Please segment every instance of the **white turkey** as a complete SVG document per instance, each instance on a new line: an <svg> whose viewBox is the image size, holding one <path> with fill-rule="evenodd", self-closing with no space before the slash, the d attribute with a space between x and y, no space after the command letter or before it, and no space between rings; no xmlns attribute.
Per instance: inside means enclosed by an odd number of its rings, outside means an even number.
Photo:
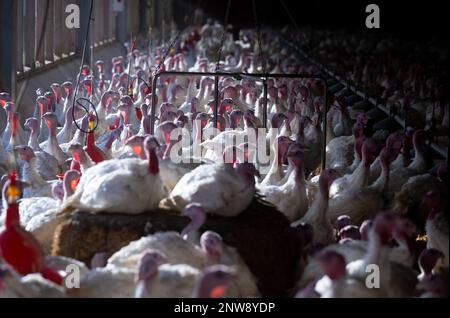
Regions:
<svg viewBox="0 0 450 318"><path fill-rule="evenodd" d="M319 191L316 195L316 197L312 205L301 219L293 223L293 226L303 223L309 223L313 228L314 232L314 236L313 240L315 244L328 244L334 241L334 230L329 217L328 212L329 190L332 183L338 176L337 170L327 169L321 173L319 180Z"/></svg>
<svg viewBox="0 0 450 318"><path fill-rule="evenodd" d="M252 201L255 193L255 177L258 173L253 164L247 163L238 163L234 169L232 164L203 164L183 176L164 202L168 206L181 211L186 205L192 202L199 203L208 213L220 215L229 217L236 216L246 209Z"/></svg>
<svg viewBox="0 0 450 318"><path fill-rule="evenodd" d="M442 203L443 199L441 193L432 191L426 194L426 199L430 207L430 209L427 220L425 226L427 237L427 248L434 248L440 251L445 254L444 263L447 268L449 265L449 239L448 214L442 210L443 205Z"/></svg>
<svg viewBox="0 0 450 318"><path fill-rule="evenodd" d="M293 166L293 170L290 174L285 183L280 185L275 185L259 186L258 191L263 195L265 200L275 205L279 211L286 215L290 222L293 222L297 220L305 214L308 208L308 200L306 194L306 187L303 168L304 160L304 156L302 151L298 149L297 144L291 144L286 154L289 164Z"/></svg>
<svg viewBox="0 0 450 318"><path fill-rule="evenodd" d="M144 147L148 159L144 160L136 158L106 160L86 170L82 176L74 194L64 205L62 209L82 209L93 212L111 212L136 214L151 210L157 207L160 201L165 195L165 191L159 173L158 159L156 154L156 150L158 143L154 137L148 136L144 142Z"/></svg>
<svg viewBox="0 0 450 318"><path fill-rule="evenodd" d="M373 184L366 186L363 184L357 187L349 187L343 190L340 195L331 199L329 203L329 217L333 220L342 215L348 215L356 224L360 224L365 219L374 217L378 212L386 207L388 186L390 181L389 174L390 169L389 168L391 162L396 158L397 154L394 149L384 148L380 155L380 159L382 167L382 172L378 179Z"/></svg>

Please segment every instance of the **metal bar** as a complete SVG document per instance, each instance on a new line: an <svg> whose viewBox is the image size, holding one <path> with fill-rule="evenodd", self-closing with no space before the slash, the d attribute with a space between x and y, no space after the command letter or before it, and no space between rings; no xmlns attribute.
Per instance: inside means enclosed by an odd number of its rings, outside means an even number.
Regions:
<svg viewBox="0 0 450 318"><path fill-rule="evenodd" d="M47 0L37 0L36 5L36 38L39 39L42 37L41 33L45 33L46 29L43 29L44 23L45 9L47 5ZM35 41L35 50L36 58L35 65L41 67L45 65L45 46L43 42L38 48L39 44L38 41ZM48 27L47 25L46 28Z"/></svg>
<svg viewBox="0 0 450 318"><path fill-rule="evenodd" d="M326 155L325 151L326 147L326 126L327 122L326 118L326 114L328 110L328 85L324 76L317 74L302 73L296 74L269 74L265 73L257 74L222 72L224 71L216 72L186 72L169 71L165 72L159 72L153 77L152 88L151 122L150 132L154 135L154 129L156 109L156 85L159 78L163 76L173 75L178 76L214 76L215 78L216 88L218 88L218 81L219 77L233 77L236 79L240 79L244 77L255 79L260 79L263 83L269 78L314 78L320 80L324 85L324 108L323 123L324 129L322 144L323 149L322 160L322 169L324 169L326 165ZM216 89L215 104L215 124L217 128L217 121L218 93L218 89Z"/></svg>
<svg viewBox="0 0 450 318"><path fill-rule="evenodd" d="M322 136L322 171L325 170L326 166L326 143L327 127L327 123L328 103L328 86L326 80L322 82L324 82L324 106L323 119L322 117L323 122L323 126L322 131L323 129Z"/></svg>
<svg viewBox="0 0 450 318"><path fill-rule="evenodd" d="M63 33L66 29L63 23L63 19L65 19L66 14L63 15L62 13L65 8L62 4L62 1L58 0L54 2L54 54L56 58L61 59L63 51L63 42L67 41L66 37L62 37Z"/></svg>
<svg viewBox="0 0 450 318"><path fill-rule="evenodd" d="M54 0L46 0L49 1L48 6L48 13L46 19L47 19L45 31L45 36L44 41L45 45L44 59L44 63L49 62L53 62L54 60L54 5Z"/></svg>
<svg viewBox="0 0 450 318"><path fill-rule="evenodd" d="M166 71L158 73L158 76L174 75L177 76L214 76L218 75L220 77L226 76L231 77L235 77L236 79L249 78L254 80L260 78L261 83L264 80L261 78L312 78L320 80L326 80L326 78L319 74L302 73L292 74L285 74L277 73L273 74L265 73L254 73L256 74L248 73L226 72L222 71L216 72L190 72L186 71L182 72L176 71Z"/></svg>
<svg viewBox="0 0 450 318"><path fill-rule="evenodd" d="M84 43L86 34L85 33L90 23L89 21L90 3L87 1L80 1L80 28L77 33L78 33L76 49L76 53L79 58L83 55ZM84 63L90 66L91 58L91 52L90 48L92 37L92 30L88 30L86 42L87 43Z"/></svg>
<svg viewBox="0 0 450 318"><path fill-rule="evenodd" d="M156 109L156 92L157 80L159 77L159 73L153 77L152 86L152 93L151 112L151 122L150 133L153 134L154 134L154 128Z"/></svg>
<svg viewBox="0 0 450 318"><path fill-rule="evenodd" d="M268 108L267 110L268 104L267 106L268 102L267 99L268 95L267 84L267 79L264 79L263 82L263 91L264 101L263 118L263 127L266 128L267 128L267 116Z"/></svg>
<svg viewBox="0 0 450 318"><path fill-rule="evenodd" d="M24 8L23 7L24 2L23 0L19 0L18 2L17 0L17 21L16 19L17 27L16 37L17 49L17 59L16 64L17 62L16 70L18 73L22 73L24 69L24 52L23 41L24 31L23 26L24 22L23 13Z"/></svg>
<svg viewBox="0 0 450 318"><path fill-rule="evenodd" d="M217 128L218 118L219 99L219 76L216 75L215 78L215 93L214 112L214 127Z"/></svg>
<svg viewBox="0 0 450 318"><path fill-rule="evenodd" d="M26 68L31 68L34 64L35 43L36 39L35 20L35 0L26 0L25 5L25 18L24 33L25 37L24 42L25 64Z"/></svg>
<svg viewBox="0 0 450 318"><path fill-rule="evenodd" d="M15 16L17 16L17 2L14 0L8 0L4 1L0 1L0 21L2 24L2 28L0 31L0 50L1 54L0 63L0 92L5 91L10 92L13 97L15 97L16 91L16 29Z"/></svg>

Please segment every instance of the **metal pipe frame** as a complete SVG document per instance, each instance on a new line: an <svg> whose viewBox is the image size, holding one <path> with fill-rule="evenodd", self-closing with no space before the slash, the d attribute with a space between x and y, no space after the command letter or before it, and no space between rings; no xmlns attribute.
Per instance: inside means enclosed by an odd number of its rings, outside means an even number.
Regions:
<svg viewBox="0 0 450 318"><path fill-rule="evenodd" d="M215 78L215 92L214 115L214 127L217 127L219 100L219 93L218 86L220 77L232 77L239 80L246 78L263 82L264 105L263 118L264 128L267 128L267 79L272 78L288 78L292 79L301 78L313 78L321 81L324 86L324 109L323 120L322 157L322 170L324 170L326 165L326 145L327 123L328 101L328 85L324 76L317 74L302 73L292 74L276 74L260 73L256 74L227 72L223 71L217 72L187 72L166 71L157 73L153 78L152 85L151 125L150 130L152 135L154 133L154 129L156 113L156 93L158 78L165 76L180 76L184 77L189 76L210 76Z"/></svg>

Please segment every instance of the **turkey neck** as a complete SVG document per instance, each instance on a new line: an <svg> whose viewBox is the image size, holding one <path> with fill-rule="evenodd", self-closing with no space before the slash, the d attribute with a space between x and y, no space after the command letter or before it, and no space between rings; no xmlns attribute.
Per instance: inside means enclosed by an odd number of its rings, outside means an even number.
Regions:
<svg viewBox="0 0 450 318"><path fill-rule="evenodd" d="M53 91L53 92L55 96L56 103L60 104L58 103L60 103L62 98L61 93L61 91L56 89L54 90Z"/></svg>
<svg viewBox="0 0 450 318"><path fill-rule="evenodd" d="M195 101L194 102L191 98L190 106L191 104L191 110L190 108L191 114L193 114L197 112Z"/></svg>
<svg viewBox="0 0 450 318"><path fill-rule="evenodd" d="M64 196L63 201L66 201L68 197L74 194L74 189L73 191L72 183L76 181L77 180L73 180L70 178L64 178L63 185L64 192Z"/></svg>
<svg viewBox="0 0 450 318"><path fill-rule="evenodd" d="M297 134L296 139L297 141L303 143L304 145L305 140L305 136L304 129L303 125L299 125L299 130Z"/></svg>
<svg viewBox="0 0 450 318"><path fill-rule="evenodd" d="M170 152L172 148L178 141L172 140L170 140L169 144L167 146L165 152L164 150L163 158L167 158L170 154Z"/></svg>
<svg viewBox="0 0 450 318"><path fill-rule="evenodd" d="M164 89L160 89L160 93L162 102L164 103L168 101L167 96L167 88L162 88Z"/></svg>
<svg viewBox="0 0 450 318"><path fill-rule="evenodd" d="M64 112L66 112L69 107L71 102L73 98L73 89L67 89L66 92L66 97L64 105Z"/></svg>
<svg viewBox="0 0 450 318"><path fill-rule="evenodd" d="M9 144L13 147L20 144L20 140L17 127L18 123L17 124L16 119L14 119L11 126L11 132Z"/></svg>
<svg viewBox="0 0 450 318"><path fill-rule="evenodd" d="M288 179L284 185L284 186L291 185L295 186L299 188L303 187L305 183L304 171L302 162L295 162L291 159L289 159L290 169L289 169L287 173L289 173L289 170L291 171Z"/></svg>
<svg viewBox="0 0 450 318"><path fill-rule="evenodd" d="M30 183L31 187L37 187L35 186L46 184L46 182L37 171L36 168L36 163L37 159L38 158L34 157L27 162L23 165L23 175L24 181Z"/></svg>
<svg viewBox="0 0 450 318"><path fill-rule="evenodd" d="M200 90L197 94L196 97L198 101L201 101L203 98L205 91L205 84L203 80L200 85Z"/></svg>
<svg viewBox="0 0 450 318"><path fill-rule="evenodd" d="M350 171L355 171L359 166L361 162L361 157L357 150L355 145L354 154L354 159L350 167ZM356 138L355 141L356 143Z"/></svg>
<svg viewBox="0 0 450 318"><path fill-rule="evenodd" d="M232 129L236 129L238 126L238 122L239 118L240 117L232 115L234 116L230 116L230 128Z"/></svg>
<svg viewBox="0 0 450 318"><path fill-rule="evenodd" d="M41 151L38 139L39 133L38 129L31 129L30 137L29 139L28 146L34 150L32 151Z"/></svg>
<svg viewBox="0 0 450 318"><path fill-rule="evenodd" d="M319 224L325 220L329 223L328 219L326 215L328 209L329 199L329 189L322 188L316 195L313 203L311 207L302 219L302 223L303 222L311 224L315 224L319 223Z"/></svg>
<svg viewBox="0 0 450 318"><path fill-rule="evenodd" d="M367 185L369 175L370 171L370 163L367 159L365 155L363 153L363 158L356 169L352 173L349 185L349 188L363 187Z"/></svg>
<svg viewBox="0 0 450 318"><path fill-rule="evenodd" d="M86 152L85 150L81 150L73 153L73 158L80 163L80 165L82 169L82 171L86 171L87 169L93 165L93 164L92 160L88 157Z"/></svg>
<svg viewBox="0 0 450 318"><path fill-rule="evenodd" d="M371 234L369 238L368 247L366 254L363 260L363 261L365 265L372 264L379 264L379 262L381 251L381 241L378 235L375 231L371 231Z"/></svg>
<svg viewBox="0 0 450 318"><path fill-rule="evenodd" d="M158 275L158 270L156 269L154 273L147 275L144 279L139 281L136 287L135 297L138 298L143 298L147 297L150 293L152 284L154 280Z"/></svg>
<svg viewBox="0 0 450 318"><path fill-rule="evenodd" d="M130 111L129 107L125 107L127 108L123 110L119 113L122 115L123 119L123 125L125 126L129 124L130 124Z"/></svg>
<svg viewBox="0 0 450 318"><path fill-rule="evenodd" d="M187 104L191 102L192 100L192 90L194 81L192 80L188 80L188 85L186 95L186 99L183 101Z"/></svg>
<svg viewBox="0 0 450 318"><path fill-rule="evenodd" d="M105 149L108 150L110 150L115 139L115 137L113 132L111 132L105 145Z"/></svg>
<svg viewBox="0 0 450 318"><path fill-rule="evenodd" d="M202 141L202 136L203 136L201 120L195 120L194 123L194 133L193 148L197 147Z"/></svg>
<svg viewBox="0 0 450 318"><path fill-rule="evenodd" d="M371 188L378 192L382 193L386 192L388 188L389 178L389 173L390 169L389 168L390 164L387 162L381 159L381 166L382 170L380 175L377 179L371 186Z"/></svg>
<svg viewBox="0 0 450 318"><path fill-rule="evenodd" d="M327 120L326 143L328 144L332 139L333 139L337 136L334 133L333 127L332 123L333 119L332 117Z"/></svg>
<svg viewBox="0 0 450 318"><path fill-rule="evenodd" d="M417 143L419 142L414 141L414 145L415 153L414 159L408 167L409 168L415 170L420 170L421 167L426 166L425 150L425 146L422 144Z"/></svg>
<svg viewBox="0 0 450 318"><path fill-rule="evenodd" d="M56 136L56 128L53 124L48 126L49 131L48 140L49 149L53 150L52 151L52 153L56 153L53 149L57 147L59 147Z"/></svg>
<svg viewBox="0 0 450 318"><path fill-rule="evenodd" d="M275 159L275 161L274 159L267 175L277 174L281 176L282 171L281 170L283 159L283 153L279 146L277 147L279 148L275 149L277 152Z"/></svg>
<svg viewBox="0 0 450 318"><path fill-rule="evenodd" d="M65 116L65 120L64 125L61 131L59 132L62 134L67 134L65 133L71 134L72 130L73 122L73 118L70 109L68 109Z"/></svg>
<svg viewBox="0 0 450 318"><path fill-rule="evenodd" d="M85 132L83 132L87 130L87 125L82 125L82 130L77 130L75 133L73 138L71 142L75 142L79 143L83 145L84 144L85 136Z"/></svg>
<svg viewBox="0 0 450 318"><path fill-rule="evenodd" d="M159 173L159 169L158 160L155 149L150 149L148 154L149 168L149 173L155 175Z"/></svg>
<svg viewBox="0 0 450 318"><path fill-rule="evenodd" d="M175 105L176 103L176 87L175 80L168 85L169 97L168 99L170 103Z"/></svg>
<svg viewBox="0 0 450 318"><path fill-rule="evenodd" d="M100 103L96 109L98 118L102 120L104 120L106 116L107 103L110 96L106 94L104 94L101 99Z"/></svg>

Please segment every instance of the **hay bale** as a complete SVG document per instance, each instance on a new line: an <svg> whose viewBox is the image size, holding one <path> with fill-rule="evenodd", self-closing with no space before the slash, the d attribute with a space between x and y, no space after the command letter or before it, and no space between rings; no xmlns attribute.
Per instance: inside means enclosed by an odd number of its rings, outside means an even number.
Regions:
<svg viewBox="0 0 450 318"><path fill-rule="evenodd" d="M237 217L225 217L208 215L206 222L201 231L212 230L220 234L226 244L235 247L258 280L258 286L263 296L269 297L286 296L295 283L296 271L301 247L297 241L293 240L289 228L289 222L283 214L279 212L271 205L256 197L250 206ZM160 231L181 231L189 221L189 219L164 207L156 210L138 215L116 214L95 214L79 211L72 214L57 228L53 244L53 255L61 255L74 258L89 263L93 255L100 250L112 254L132 241L136 240L143 236Z"/></svg>

